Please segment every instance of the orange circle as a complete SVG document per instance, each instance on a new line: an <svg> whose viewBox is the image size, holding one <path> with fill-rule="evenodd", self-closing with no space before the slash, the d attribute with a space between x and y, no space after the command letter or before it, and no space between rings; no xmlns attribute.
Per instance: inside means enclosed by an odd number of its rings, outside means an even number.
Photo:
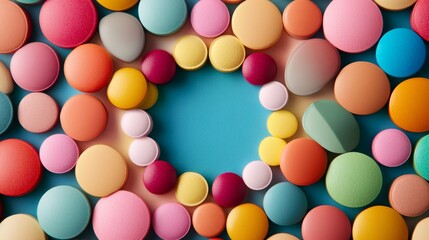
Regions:
<svg viewBox="0 0 429 240"><path fill-rule="evenodd" d="M12 1L0 1L0 54L11 53L19 49L27 41L30 36L31 27L29 18L24 10Z"/></svg>
<svg viewBox="0 0 429 240"><path fill-rule="evenodd" d="M64 65L64 72L67 82L74 88L83 92L96 92L103 88L110 80L113 74L113 62L108 52L101 46L94 44L83 44L72 50L65 60Z"/></svg>
<svg viewBox="0 0 429 240"><path fill-rule="evenodd" d="M202 236L208 238L217 236L222 233L225 228L226 220L226 215L223 209L218 205L214 203L206 203L197 207L194 212L192 216L192 220L193 226L196 232Z"/></svg>
<svg viewBox="0 0 429 240"><path fill-rule="evenodd" d="M102 102L92 95L84 94L80 94L74 96L67 100L67 101L62 108L60 115L60 119L61 125L65 133L77 141L88 141L93 139L100 135L104 130L107 124L108 114Z"/></svg>
<svg viewBox="0 0 429 240"><path fill-rule="evenodd" d="M305 0L294 0L284 9L283 16L283 22L285 30L293 37L301 39L305 39L310 37L318 31L321 26L322 22L322 13L320 9L313 1Z"/></svg>

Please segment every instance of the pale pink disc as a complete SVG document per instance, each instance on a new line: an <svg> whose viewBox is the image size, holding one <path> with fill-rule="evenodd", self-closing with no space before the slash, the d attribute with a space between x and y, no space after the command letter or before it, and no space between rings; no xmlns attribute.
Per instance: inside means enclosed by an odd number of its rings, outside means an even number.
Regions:
<svg viewBox="0 0 429 240"><path fill-rule="evenodd" d="M59 111L58 106L55 100L50 96L44 93L37 92L35 93L31 93L25 96L21 101L18 107L18 119L20 123L23 128L30 132L37 133L42 133L47 131L53 128L57 122L58 118Z"/></svg>
<svg viewBox="0 0 429 240"><path fill-rule="evenodd" d="M42 165L49 171L55 173L61 174L70 171L76 164L77 160L79 156L79 149L77 144L72 138L65 134L55 134L50 136L44 140L40 147L39 154Z"/></svg>
<svg viewBox="0 0 429 240"><path fill-rule="evenodd" d="M153 125L152 119L150 115L145 111L140 109L131 109L133 110L128 110L122 115L121 122L121 127L124 133L130 137L135 138L137 138L142 137L147 135L151 132Z"/></svg>
<svg viewBox="0 0 429 240"><path fill-rule="evenodd" d="M401 165L407 161L411 154L412 150L412 146L410 140L406 134L400 130L391 128L393 129L386 129L378 133L374 138L372 144L372 152L375 160L376 160L383 165L389 167L396 167Z"/></svg>
<svg viewBox="0 0 429 240"><path fill-rule="evenodd" d="M162 205L156 209L153 215L153 226L154 230L158 236L165 240L171 240L182 239L188 232L190 228L191 224L191 219L189 214L185 207L177 203L167 203Z"/></svg>
<svg viewBox="0 0 429 240"><path fill-rule="evenodd" d="M198 34L204 37L211 38L216 37L220 35L227 29L230 22L230 15L227 7L222 1L218 0L199 0L195 5L192 10L190 18L191 25Z"/></svg>
<svg viewBox="0 0 429 240"><path fill-rule="evenodd" d="M278 110L282 108L287 104L288 98L288 92L285 86L279 82L275 81L272 81L262 86L259 92L259 100L262 106L267 109L273 111Z"/></svg>

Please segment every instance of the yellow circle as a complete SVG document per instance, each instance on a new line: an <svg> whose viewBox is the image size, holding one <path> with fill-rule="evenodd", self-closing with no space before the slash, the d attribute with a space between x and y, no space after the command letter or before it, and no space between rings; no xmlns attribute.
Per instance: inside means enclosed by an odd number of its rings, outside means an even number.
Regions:
<svg viewBox="0 0 429 240"><path fill-rule="evenodd" d="M286 233L278 233L273 235L266 239L269 240L298 240L300 239L290 234Z"/></svg>
<svg viewBox="0 0 429 240"><path fill-rule="evenodd" d="M121 11L129 9L135 5L138 1L138 0L97 0L98 3L104 7L110 10L115 11Z"/></svg>
<svg viewBox="0 0 429 240"><path fill-rule="evenodd" d="M284 110L280 110L278 111L272 112L269 116L267 120L267 127L270 134L275 137L282 138L288 138L294 135L296 132L298 128L298 121L295 115L289 111Z"/></svg>
<svg viewBox="0 0 429 240"><path fill-rule="evenodd" d="M375 3L381 7L388 10L396 11L405 9L409 7L414 4L417 0L374 0Z"/></svg>
<svg viewBox="0 0 429 240"><path fill-rule="evenodd" d="M246 54L245 48L238 38L234 36L230 35L224 35L217 38L211 43L209 51L209 55L210 61L213 67L217 70L223 72L230 72L234 71L240 67L244 61Z"/></svg>
<svg viewBox="0 0 429 240"><path fill-rule="evenodd" d="M429 217L428 217L419 221L417 225L415 226L414 231L412 236L412 240L427 240L429 235Z"/></svg>
<svg viewBox="0 0 429 240"><path fill-rule="evenodd" d="M177 40L176 44L173 51L173 55L177 64L182 68L186 70L197 70L203 66L207 58L208 53L206 45L202 39L194 35L186 35Z"/></svg>
<svg viewBox="0 0 429 240"><path fill-rule="evenodd" d="M408 229L405 221L401 215L396 211L390 207L382 206L374 206L366 209L357 215L354 222L352 232L354 240L393 240L391 239L400 240L408 240Z"/></svg>
<svg viewBox="0 0 429 240"><path fill-rule="evenodd" d="M280 162L280 158L284 149L286 146L286 141L280 138L271 136L265 138L260 142L258 151L259 153L260 159L266 163L271 166L279 166Z"/></svg>
<svg viewBox="0 0 429 240"><path fill-rule="evenodd" d="M155 105L158 99L158 89L156 85L152 83L148 82L148 86L146 94L143 100L138 107L139 108L145 110L149 109Z"/></svg>
<svg viewBox="0 0 429 240"><path fill-rule="evenodd" d="M99 145L94 145L85 150L80 156L76 164L75 173L78 184L87 193L97 197L104 197L119 190L125 184L128 174L127 164L124 159L118 151L107 145L97 144Z"/></svg>
<svg viewBox="0 0 429 240"><path fill-rule="evenodd" d="M138 70L133 68L121 68L115 72L108 86L107 90L107 94L108 98L113 105L119 108L124 109L129 109L137 107L143 100L146 94L147 88L147 83L146 79L142 73Z"/></svg>
<svg viewBox="0 0 429 240"><path fill-rule="evenodd" d="M179 176L175 195L177 200L182 204L186 206L196 206L202 203L206 198L208 194L208 184L206 180L203 176L198 173L194 172L186 172Z"/></svg>
<svg viewBox="0 0 429 240"><path fill-rule="evenodd" d="M45 240L46 236L40 225L36 219L32 216L27 214L16 214L8 217L3 220L0 224L0 239L26 240L30 239L35 240Z"/></svg>
<svg viewBox="0 0 429 240"><path fill-rule="evenodd" d="M255 240L264 239L268 231L269 224L268 219L264 211L258 206L254 204L249 203L245 203L238 206L232 209L227 218L226 225L227 233L231 239L238 239Z"/></svg>
<svg viewBox="0 0 429 240"><path fill-rule="evenodd" d="M260 50L268 48L274 45L280 39L283 29L282 17L278 8L270 1L264 0L265 1L257 0L246 0L239 5L235 10L232 16L232 29L234 33L246 47L256 50Z"/></svg>

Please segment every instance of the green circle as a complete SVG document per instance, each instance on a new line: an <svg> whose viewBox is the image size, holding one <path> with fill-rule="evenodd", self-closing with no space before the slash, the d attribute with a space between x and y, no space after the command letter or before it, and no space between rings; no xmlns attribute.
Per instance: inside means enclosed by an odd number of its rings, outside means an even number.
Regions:
<svg viewBox="0 0 429 240"><path fill-rule="evenodd" d="M67 186L58 186L50 189L40 199L37 210L37 218L43 230L52 237L60 239L68 239L73 238L83 232L89 222L91 215L90 203L84 194L79 190L73 187Z"/></svg>
<svg viewBox="0 0 429 240"><path fill-rule="evenodd" d="M419 140L416 144L413 156L413 165L415 170L417 174L424 178L424 179L429 180L429 153L428 155L429 147L429 135L427 135L423 137L419 139Z"/></svg>
<svg viewBox="0 0 429 240"><path fill-rule="evenodd" d="M332 161L327 172L326 179L326 187L329 194L336 202L347 207L355 208L364 206L372 202L377 197L381 190L382 186L382 172L374 160L370 157L364 154L357 152L350 152L339 155Z"/></svg>

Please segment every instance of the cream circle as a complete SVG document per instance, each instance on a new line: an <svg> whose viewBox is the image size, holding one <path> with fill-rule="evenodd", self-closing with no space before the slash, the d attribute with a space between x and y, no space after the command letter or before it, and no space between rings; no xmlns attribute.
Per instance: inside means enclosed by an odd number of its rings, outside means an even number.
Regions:
<svg viewBox="0 0 429 240"><path fill-rule="evenodd" d="M286 88L282 83L275 81L274 81L263 85L260 89L259 94L259 100L262 106L268 110L274 111L277 110L281 109L287 104L288 100L288 92Z"/></svg>
<svg viewBox="0 0 429 240"><path fill-rule="evenodd" d="M259 160L254 160L256 161L249 162L244 168L242 172L242 177L244 182L247 186L248 187L253 190L260 190L264 189L271 183L273 175L272 171L268 164L264 162Z"/></svg>
<svg viewBox="0 0 429 240"><path fill-rule="evenodd" d="M149 137L141 137L143 138L138 138L133 140L129 147L128 152L130 160L136 165L139 166L146 166L152 163L156 160L157 160L160 154L160 150L158 145L156 141Z"/></svg>
<svg viewBox="0 0 429 240"><path fill-rule="evenodd" d="M140 109L131 109L133 110L128 110L123 113L121 120L121 128L124 133L130 137L135 138L137 138L142 137L147 135L151 132L153 125L152 119L150 115L145 111Z"/></svg>

